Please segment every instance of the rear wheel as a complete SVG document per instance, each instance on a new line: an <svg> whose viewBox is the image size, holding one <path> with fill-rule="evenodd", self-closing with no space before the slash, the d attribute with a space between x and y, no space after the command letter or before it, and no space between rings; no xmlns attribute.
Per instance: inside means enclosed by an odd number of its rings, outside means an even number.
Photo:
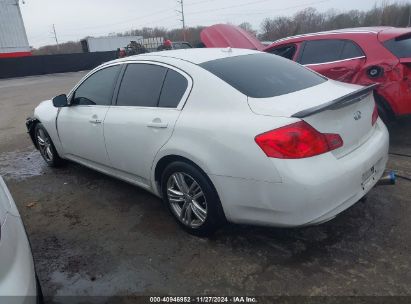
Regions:
<svg viewBox="0 0 411 304"><path fill-rule="evenodd" d="M62 164L63 161L58 154L51 139L43 125L39 122L35 127L34 132L36 143L40 153L48 166L52 167L56 167Z"/></svg>
<svg viewBox="0 0 411 304"><path fill-rule="evenodd" d="M378 114L379 116L387 126L388 123L390 123L390 119L389 115L385 109L381 104L377 102Z"/></svg>
<svg viewBox="0 0 411 304"><path fill-rule="evenodd" d="M211 182L205 174L195 167L187 163L178 161L173 163L166 167L162 175L161 184L163 199L168 206L172 214L177 221L185 230L194 235L201 236L212 235L224 222L224 216L218 195Z"/></svg>
<svg viewBox="0 0 411 304"><path fill-rule="evenodd" d="M390 124L395 118L395 116L388 102L382 96L377 93L374 93L374 97L376 102L379 117L381 118L386 125Z"/></svg>

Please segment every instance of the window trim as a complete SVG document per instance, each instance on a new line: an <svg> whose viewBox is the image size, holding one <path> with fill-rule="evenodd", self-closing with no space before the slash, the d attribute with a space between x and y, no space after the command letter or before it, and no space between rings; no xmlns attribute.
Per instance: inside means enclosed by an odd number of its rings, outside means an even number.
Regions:
<svg viewBox="0 0 411 304"><path fill-rule="evenodd" d="M364 56L354 57L346 59L336 60L338 61L332 61L321 63L305 64L302 66L315 66L329 64L337 63L342 62L349 61L353 60L366 58L365 54Z"/></svg>
<svg viewBox="0 0 411 304"><path fill-rule="evenodd" d="M110 104L104 105L72 105L72 99L76 90L90 77L99 71L113 66L120 65L123 63L118 63L106 64L108 65L99 66L92 70L83 77L70 91L67 96L68 104L70 108L70 106L81 107L108 107L113 105L113 98L115 95L117 88L120 75L122 75L124 67L121 67L116 77L112 96Z"/></svg>
<svg viewBox="0 0 411 304"><path fill-rule="evenodd" d="M354 40L348 39L315 39L311 40L307 40L303 41L300 52L299 53L295 61L305 66L321 65L337 63L351 60L367 58L365 53L361 47ZM307 43L315 41L329 41L331 40L335 40L347 42L350 42L356 45L359 49L363 55L361 56L354 57L342 59L331 61L317 63L303 64L301 62Z"/></svg>
<svg viewBox="0 0 411 304"><path fill-rule="evenodd" d="M182 70L170 64L148 60L132 60L122 62L124 66L119 75L118 82L115 89L113 99L112 106L118 108L143 109L157 109L172 110L176 110L181 111L184 107L192 90L193 84L194 83L192 78L189 74ZM129 64L149 64L154 65L161 66L165 68L173 70L181 75L186 78L187 82L187 87L176 108L172 108L168 107L161 107L157 106L153 107L143 106L125 106L117 105L118 96L121 85L126 69ZM160 92L162 92L163 87L162 87Z"/></svg>

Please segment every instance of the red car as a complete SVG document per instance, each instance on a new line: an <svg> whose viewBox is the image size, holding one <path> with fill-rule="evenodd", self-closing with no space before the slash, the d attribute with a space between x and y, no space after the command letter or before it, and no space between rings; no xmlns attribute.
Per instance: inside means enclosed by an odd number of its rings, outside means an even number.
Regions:
<svg viewBox="0 0 411 304"><path fill-rule="evenodd" d="M381 117L386 121L402 115L411 114L411 28L374 27L357 28L307 34L281 39L266 47L261 44L257 45L255 39L242 30L237 30L237 34L245 35L250 37L242 38L240 47L256 49L282 56L300 63L332 79L361 85L380 84L375 91L375 97ZM231 44L233 26L225 25L216 25L206 29L202 35L203 43L208 47L215 47L228 46L239 47L239 44Z"/></svg>

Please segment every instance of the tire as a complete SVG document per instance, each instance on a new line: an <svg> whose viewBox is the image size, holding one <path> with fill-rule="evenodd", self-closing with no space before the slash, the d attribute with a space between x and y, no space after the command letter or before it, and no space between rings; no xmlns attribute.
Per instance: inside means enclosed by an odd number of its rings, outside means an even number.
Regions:
<svg viewBox="0 0 411 304"><path fill-rule="evenodd" d="M166 203L171 213L177 222L183 229L191 234L198 236L210 236L224 224L225 218L219 197L214 187L206 174L194 166L182 161L178 161L172 163L165 168L161 178L161 189L164 202Z"/></svg>
<svg viewBox="0 0 411 304"><path fill-rule="evenodd" d="M44 127L41 123L37 123L34 129L34 137L39 151L48 166L53 167L57 167L61 165L63 161L58 154L52 141L48 133Z"/></svg>
<svg viewBox="0 0 411 304"><path fill-rule="evenodd" d="M377 106L379 118L380 117L386 125L390 124L391 120L389 115L385 109L381 104L382 103L377 102Z"/></svg>

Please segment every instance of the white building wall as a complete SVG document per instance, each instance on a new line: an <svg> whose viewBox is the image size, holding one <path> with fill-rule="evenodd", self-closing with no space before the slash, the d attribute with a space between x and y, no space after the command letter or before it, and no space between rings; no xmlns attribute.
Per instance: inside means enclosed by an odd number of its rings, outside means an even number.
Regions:
<svg viewBox="0 0 411 304"><path fill-rule="evenodd" d="M93 52L110 51L116 50L119 48L123 48L127 46L131 41L138 41L144 38L141 36L109 36L107 37L100 37L96 38L90 37L86 39L88 44L89 52Z"/></svg>
<svg viewBox="0 0 411 304"><path fill-rule="evenodd" d="M30 52L30 49L24 25L20 9L18 0L0 0L0 53L26 52Z"/></svg>

